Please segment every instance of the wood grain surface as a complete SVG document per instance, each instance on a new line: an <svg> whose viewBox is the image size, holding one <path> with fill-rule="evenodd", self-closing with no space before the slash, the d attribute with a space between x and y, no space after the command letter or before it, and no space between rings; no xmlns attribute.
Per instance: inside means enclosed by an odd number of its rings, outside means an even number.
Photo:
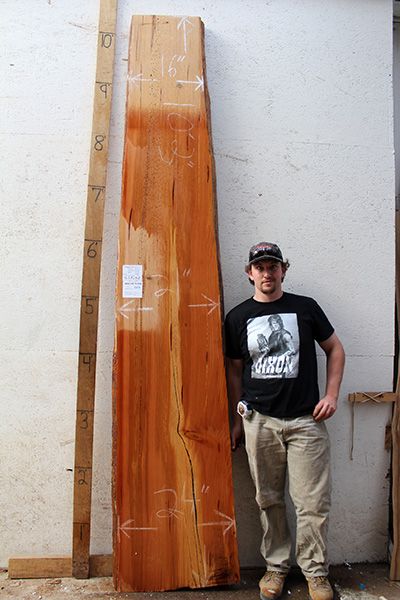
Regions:
<svg viewBox="0 0 400 600"><path fill-rule="evenodd" d="M392 490L392 540L393 544L392 548L390 568L390 580L400 581L400 357L397 350L398 357L396 391L396 399L394 404L391 427L392 437L392 462L391 466ZM396 303L397 331L398 341L400 341L399 335L400 313L400 213L397 209L395 220L396 243L395 247L396 253Z"/></svg>
<svg viewBox="0 0 400 600"><path fill-rule="evenodd" d="M100 0L96 71L93 108L93 116L87 196L82 278L79 347L75 437L74 487L72 550L72 572L74 577L82 579L90 577L90 545L94 423L98 320L102 244L108 153L109 130L111 115L112 87L115 46L115 28L117 13L117 0Z"/></svg>
<svg viewBox="0 0 400 600"><path fill-rule="evenodd" d="M132 21L129 56L123 177L116 298L116 329L114 363L113 499L114 503L114 577L116 588L121 591L151 591L188 587L195 588L238 582L239 576L233 498L227 405L221 334L221 297L216 230L215 184L209 120L209 104L205 78L203 25L198 17L135 16Z"/></svg>

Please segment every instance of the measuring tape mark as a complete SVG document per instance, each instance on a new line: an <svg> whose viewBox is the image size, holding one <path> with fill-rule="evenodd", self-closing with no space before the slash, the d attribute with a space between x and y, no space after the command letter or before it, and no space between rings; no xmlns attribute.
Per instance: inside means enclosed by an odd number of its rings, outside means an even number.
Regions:
<svg viewBox="0 0 400 600"><path fill-rule="evenodd" d="M104 99L106 100L108 96L108 86L112 86L112 82L96 81L96 84L100 86L99 87L100 91L104 94Z"/></svg>
<svg viewBox="0 0 400 600"><path fill-rule="evenodd" d="M93 361L93 368L95 365L96 357L96 353L92 352L79 352L79 356L83 358L82 359L83 364L88 366L88 370L90 373L92 365L92 359Z"/></svg>
<svg viewBox="0 0 400 600"><path fill-rule="evenodd" d="M103 151L104 147L104 143L107 137L106 135L100 134L96 134L94 137L95 141L93 146L96 151L99 152Z"/></svg>
<svg viewBox="0 0 400 600"><path fill-rule="evenodd" d="M96 192L96 195L94 200L96 203L99 199L103 191L103 194L105 190L105 186L95 185L88 185L88 189L89 188L94 192Z"/></svg>
<svg viewBox="0 0 400 600"><path fill-rule="evenodd" d="M77 410L77 415L79 415L80 419L79 423L79 427L84 430L88 430L89 428L89 414L94 413L94 409L81 409Z"/></svg>
<svg viewBox="0 0 400 600"><path fill-rule="evenodd" d="M97 244L101 244L102 243L102 239L93 239L85 238L85 242L86 242L90 243L86 251L86 255L90 258L93 259L97 257L98 251L96 248Z"/></svg>
<svg viewBox="0 0 400 600"><path fill-rule="evenodd" d="M94 314L95 310L95 306L91 303L94 301L98 301L98 296L92 296L82 295L81 298L85 301L84 310L85 314Z"/></svg>
<svg viewBox="0 0 400 600"><path fill-rule="evenodd" d="M83 485L89 485L90 481L86 481L86 476L87 472L89 472L91 476L92 468L90 467L75 467L78 479L78 485L82 486Z"/></svg>
<svg viewBox="0 0 400 600"><path fill-rule="evenodd" d="M101 47L107 49L111 47L115 34L115 32L103 31L99 31L99 35L101 36Z"/></svg>

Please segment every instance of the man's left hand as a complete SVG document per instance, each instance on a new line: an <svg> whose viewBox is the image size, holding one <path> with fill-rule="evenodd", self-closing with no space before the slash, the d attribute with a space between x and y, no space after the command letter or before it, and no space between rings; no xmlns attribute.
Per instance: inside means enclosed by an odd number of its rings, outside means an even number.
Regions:
<svg viewBox="0 0 400 600"><path fill-rule="evenodd" d="M314 420L318 422L325 420L331 417L335 413L337 405L337 399L332 396L326 395L319 402L316 406L313 413Z"/></svg>

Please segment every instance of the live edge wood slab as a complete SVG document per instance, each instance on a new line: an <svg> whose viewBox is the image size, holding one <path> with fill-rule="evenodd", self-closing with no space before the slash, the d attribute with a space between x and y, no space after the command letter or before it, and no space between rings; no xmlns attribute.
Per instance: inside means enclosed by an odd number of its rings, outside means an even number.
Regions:
<svg viewBox="0 0 400 600"><path fill-rule="evenodd" d="M156 591L185 587L196 588L238 582L239 576L232 484L227 405L221 334L221 297L216 230L215 183L209 119L209 103L205 78L203 26L198 17L135 16L132 21L129 54L123 177L116 298L116 328L114 362L113 496L114 518L114 582L118 591Z"/></svg>

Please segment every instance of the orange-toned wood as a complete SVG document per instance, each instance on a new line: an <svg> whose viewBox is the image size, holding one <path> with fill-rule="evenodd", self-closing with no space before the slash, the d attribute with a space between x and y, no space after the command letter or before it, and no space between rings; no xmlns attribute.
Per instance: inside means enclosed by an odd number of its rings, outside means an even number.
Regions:
<svg viewBox="0 0 400 600"><path fill-rule="evenodd" d="M227 405L221 337L221 297L216 235L213 162L209 124L209 106L205 80L203 28L199 17L138 16L133 18L130 41L126 123L116 299L117 311L114 364L113 498L114 502L114 576L116 588L121 591L149 591L189 587L194 588L237 582L239 578L233 499ZM123 265L141 265L143 277L128 269L123 287Z"/></svg>

